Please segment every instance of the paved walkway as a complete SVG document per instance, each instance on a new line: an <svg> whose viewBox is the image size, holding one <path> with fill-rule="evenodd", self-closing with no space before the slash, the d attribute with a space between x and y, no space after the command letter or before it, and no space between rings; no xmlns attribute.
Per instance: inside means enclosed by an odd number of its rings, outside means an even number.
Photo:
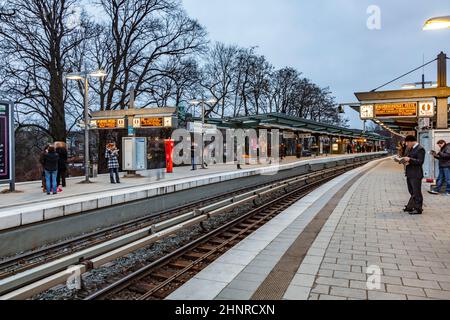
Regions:
<svg viewBox="0 0 450 320"><path fill-rule="evenodd" d="M450 299L450 197L429 195L425 190L430 185L424 185L425 206L423 215L410 216L401 211L409 196L402 167L389 159L374 162L345 174L319 188L272 220L229 251L172 294L168 299L261 299L312 300L321 299ZM368 280L375 288L368 289Z"/></svg>
<svg viewBox="0 0 450 320"><path fill-rule="evenodd" d="M402 209L409 197L406 187L406 182L401 167L392 161L387 160L361 180L350 190L330 217L331 222L326 225L328 230L335 229L323 256L318 255L322 259L315 277L309 299L424 299L429 298L450 299L450 197L429 195L425 190L429 185L424 185L424 215L411 215L403 213ZM370 280L371 284L375 285L374 272L366 268L372 266L381 272L379 289L368 290L366 281ZM307 265L303 263L299 270L306 269ZM319 237L326 235L326 231L322 231Z"/></svg>

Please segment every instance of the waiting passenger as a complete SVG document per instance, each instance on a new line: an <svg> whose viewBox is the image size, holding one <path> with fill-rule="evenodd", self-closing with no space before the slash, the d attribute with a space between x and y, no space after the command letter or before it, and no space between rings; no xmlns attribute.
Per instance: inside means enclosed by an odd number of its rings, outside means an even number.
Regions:
<svg viewBox="0 0 450 320"><path fill-rule="evenodd" d="M405 138L405 142L408 149L407 155L404 159L406 166L406 173L408 190L411 196L407 205L405 206L404 211L413 214L422 214L423 199L421 187L422 187L422 180L424 176L422 167L424 163L425 155L425 149L419 145L415 136L410 135Z"/></svg>
<svg viewBox="0 0 450 320"><path fill-rule="evenodd" d="M56 179L58 167L59 155L57 154L53 145L48 147L48 151L43 157L43 163L45 172L46 184L46 189L47 195L50 195L51 191L53 191L53 194L57 194L57 183Z"/></svg>
<svg viewBox="0 0 450 320"><path fill-rule="evenodd" d="M48 149L50 145L48 144L47 143L40 155L39 161L42 167L41 182L41 186L44 193L46 193L46 182L45 173L44 162L44 158L48 151Z"/></svg>
<svg viewBox="0 0 450 320"><path fill-rule="evenodd" d="M446 184L446 190L445 195L448 196L450 195L450 143L445 143L447 142L443 140L441 140L436 143L440 147L440 151L438 153L433 150L431 153L434 157L439 160L439 175L437 181L436 188L428 192L434 194L439 194L442 188L444 180Z"/></svg>
<svg viewBox="0 0 450 320"><path fill-rule="evenodd" d="M66 187L67 164L68 154L67 155L66 144L63 142L57 142L56 144L55 142L56 150L57 154L58 152L59 158L58 167L57 180L57 184L59 188L60 184L62 187Z"/></svg>
<svg viewBox="0 0 450 320"><path fill-rule="evenodd" d="M106 148L105 157L107 160L108 167L110 174L110 180L111 184L120 183L119 174L119 166L118 155L119 151L116 146L115 143L109 143Z"/></svg>
<svg viewBox="0 0 450 320"><path fill-rule="evenodd" d="M349 154L353 153L352 150L352 145L351 144L347 144L347 153Z"/></svg>
<svg viewBox="0 0 450 320"><path fill-rule="evenodd" d="M195 159L195 146L193 142L191 145L190 153L191 151L191 161L192 169L190 170L196 170Z"/></svg>

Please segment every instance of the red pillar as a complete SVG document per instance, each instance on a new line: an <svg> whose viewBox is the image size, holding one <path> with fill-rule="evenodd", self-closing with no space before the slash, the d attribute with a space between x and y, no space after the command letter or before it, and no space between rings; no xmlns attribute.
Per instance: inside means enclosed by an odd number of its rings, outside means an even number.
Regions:
<svg viewBox="0 0 450 320"><path fill-rule="evenodd" d="M166 172L168 173L172 173L173 171L173 156L174 140L168 139L166 139L165 142L166 163Z"/></svg>

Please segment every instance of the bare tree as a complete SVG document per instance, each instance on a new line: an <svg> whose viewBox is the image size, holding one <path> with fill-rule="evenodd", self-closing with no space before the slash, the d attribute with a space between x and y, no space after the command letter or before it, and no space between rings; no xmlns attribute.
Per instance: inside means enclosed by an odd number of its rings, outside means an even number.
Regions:
<svg viewBox="0 0 450 320"><path fill-rule="evenodd" d="M13 98L16 102L17 110L16 114L19 127L35 127L45 132L55 140L65 140L67 135L65 107L68 96L65 94L64 73L69 69L68 62L69 58L75 48L80 45L88 35L81 19L79 24L70 23L70 20L75 13L76 0L11 0L3 4L1 11L11 13L6 15L0 13L0 47L2 47L0 73L5 78L4 89L9 99Z"/></svg>
<svg viewBox="0 0 450 320"><path fill-rule="evenodd" d="M173 68L169 68L171 59L185 57L190 54L197 53L204 49L206 33L198 22L186 16L178 0L132 0L128 1L116 0L99 0L108 20L101 37L95 40L96 48L107 40L108 44L100 53L94 51L93 60L100 66L107 70L108 76L99 92L101 109L105 110L123 108L128 104L130 86L136 89L136 98L142 100L146 106L150 101L160 105L162 101L154 101L156 90L160 92L163 101L168 99L168 94L161 94L166 91L170 93L166 77L174 77Z"/></svg>

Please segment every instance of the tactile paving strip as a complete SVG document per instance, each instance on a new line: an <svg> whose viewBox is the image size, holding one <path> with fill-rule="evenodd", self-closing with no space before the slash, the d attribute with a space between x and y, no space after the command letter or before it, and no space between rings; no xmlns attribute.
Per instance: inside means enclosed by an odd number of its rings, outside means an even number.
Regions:
<svg viewBox="0 0 450 320"><path fill-rule="evenodd" d="M295 275L307 252L329 217L348 190L365 172L362 172L353 178L342 187L317 214L289 248L256 291L251 298L251 300L281 300Z"/></svg>

